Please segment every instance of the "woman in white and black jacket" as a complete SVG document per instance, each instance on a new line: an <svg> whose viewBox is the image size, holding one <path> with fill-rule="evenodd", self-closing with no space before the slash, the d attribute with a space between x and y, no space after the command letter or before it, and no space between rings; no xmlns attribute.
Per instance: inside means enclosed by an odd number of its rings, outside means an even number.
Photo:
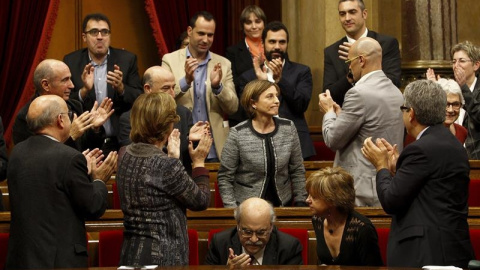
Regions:
<svg viewBox="0 0 480 270"><path fill-rule="evenodd" d="M307 194L305 187L305 172L298 134L292 121L277 117L280 103L278 97L280 90L277 84L264 80L255 80L246 85L240 102L251 118L230 129L229 135L223 150L221 158L221 164L218 174L218 186L225 207L235 207L248 198L253 197L260 197L269 201L275 206L306 206L305 201Z"/></svg>

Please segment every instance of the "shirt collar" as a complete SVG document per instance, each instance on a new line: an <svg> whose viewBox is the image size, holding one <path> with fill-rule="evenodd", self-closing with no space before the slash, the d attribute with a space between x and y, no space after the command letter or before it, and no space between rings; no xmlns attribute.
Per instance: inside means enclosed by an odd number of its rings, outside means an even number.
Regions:
<svg viewBox="0 0 480 270"><path fill-rule="evenodd" d="M211 58L210 51L207 51L207 53L206 57L204 61L198 64L200 65L204 64L211 60ZM188 57L192 57L192 55L189 50L189 48L187 45L186 50L186 55L187 59Z"/></svg>
<svg viewBox="0 0 480 270"><path fill-rule="evenodd" d="M88 52L89 61L95 66L102 65L106 63L108 58L109 58L110 54L110 50L108 47L107 53L107 57L105 57L104 61L100 64L97 65L94 61L93 62L89 51Z"/></svg>
<svg viewBox="0 0 480 270"><path fill-rule="evenodd" d="M416 139L417 141L430 126L428 126L425 128L417 135Z"/></svg>
<svg viewBox="0 0 480 270"><path fill-rule="evenodd" d="M366 74L359 79L355 84L361 83L367 80L368 78L369 77L376 73L382 72L382 70L374 70L376 71L372 71Z"/></svg>
<svg viewBox="0 0 480 270"><path fill-rule="evenodd" d="M352 38L347 35L346 36L346 37L349 43L354 43L356 40ZM367 27L365 31L360 38L365 37L366 37L368 33L368 30Z"/></svg>
<svg viewBox="0 0 480 270"><path fill-rule="evenodd" d="M263 258L265 250L265 246L255 254L253 255L258 263L258 265L262 265L263 263ZM243 246L242 247L242 253L247 253Z"/></svg>
<svg viewBox="0 0 480 270"><path fill-rule="evenodd" d="M475 78L473 82L470 86L471 87L469 87L472 92L473 92L477 81L477 77L475 75Z"/></svg>

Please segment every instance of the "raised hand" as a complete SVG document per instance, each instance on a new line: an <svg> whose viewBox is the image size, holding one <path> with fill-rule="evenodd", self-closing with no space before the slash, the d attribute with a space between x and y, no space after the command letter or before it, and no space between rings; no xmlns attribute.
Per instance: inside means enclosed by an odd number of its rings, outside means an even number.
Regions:
<svg viewBox="0 0 480 270"><path fill-rule="evenodd" d="M104 156L102 150L96 148L92 150L90 150L88 149L82 152L82 153L85 157L87 161L87 167L89 176L91 173L91 167L92 163L98 164L97 165L97 166L101 164L98 163L100 163Z"/></svg>
<svg viewBox="0 0 480 270"><path fill-rule="evenodd" d="M87 93L91 91L93 89L94 83L94 67L92 63L90 63L85 66L83 71L82 72L81 78L83 83L83 87L80 89L80 93L83 100L86 97Z"/></svg>
<svg viewBox="0 0 480 270"><path fill-rule="evenodd" d="M180 133L178 129L173 129L168 138L168 143L167 147L168 155L169 157L173 157L178 159L180 156Z"/></svg>
<svg viewBox="0 0 480 270"><path fill-rule="evenodd" d="M227 267L228 265L229 269L234 269L243 268L251 264L251 259L249 255L245 253L243 253L239 255L235 255L233 249L231 248L229 248L229 254L227 262Z"/></svg>
<svg viewBox="0 0 480 270"><path fill-rule="evenodd" d="M199 141L201 138L203 134L210 134L210 126L208 121L198 121L198 122L194 124L191 128L189 132L188 139L191 141Z"/></svg>
<svg viewBox="0 0 480 270"><path fill-rule="evenodd" d="M69 133L71 138L75 141L84 134L84 132L93 126L92 119L93 121L93 117L92 114L88 111L83 112L78 118L74 113L74 118L71 124L70 133Z"/></svg>
<svg viewBox="0 0 480 270"><path fill-rule="evenodd" d="M343 44L339 46L338 55L339 53L339 58L344 61L346 61L348 58L349 51L352 45L351 43L347 42L343 42Z"/></svg>
<svg viewBox="0 0 480 270"><path fill-rule="evenodd" d="M389 169L389 156L387 148L381 141L380 139L376 139L376 144L373 142L371 137L368 137L364 142L363 146L361 149L363 155L373 164L377 171L384 168Z"/></svg>
<svg viewBox="0 0 480 270"><path fill-rule="evenodd" d="M97 129L101 127L110 117L114 112L113 105L113 103L111 99L106 97L102 101L102 102L99 107L97 102L96 100L93 107L91 111L93 118L92 125L93 123L93 128Z"/></svg>
<svg viewBox="0 0 480 270"><path fill-rule="evenodd" d="M186 59L184 67L185 71L185 79L187 84L190 85L193 80L194 82L194 73L196 69L197 69L199 64L197 59L192 57L190 57Z"/></svg>
<svg viewBox="0 0 480 270"><path fill-rule="evenodd" d="M211 86L214 88L219 88L222 78L223 73L222 75L221 63L217 63L213 68L213 69L210 74L210 78Z"/></svg>
<svg viewBox="0 0 480 270"><path fill-rule="evenodd" d="M456 66L455 66L453 70L454 72L454 76L456 81L459 85L461 87L466 84L466 76L465 71L462 67Z"/></svg>
<svg viewBox="0 0 480 270"><path fill-rule="evenodd" d="M212 138L209 134L203 134L196 148L194 150L193 146L193 142L189 140L189 153L192 160L193 165L192 166L193 168L200 167L204 167L204 162L206 157L207 157L211 147L213 139Z"/></svg>
<svg viewBox="0 0 480 270"><path fill-rule="evenodd" d="M262 80L267 80L267 73L266 66L261 67L261 59L258 57L253 57L253 65L254 69L257 79Z"/></svg>
<svg viewBox="0 0 480 270"><path fill-rule="evenodd" d="M114 67L114 71L108 71L107 76L107 83L111 84L114 90L115 89L116 90L118 94L122 95L124 92L124 85L122 80L123 78L123 72L121 71L119 66L115 64Z"/></svg>
<svg viewBox="0 0 480 270"><path fill-rule="evenodd" d="M275 83L277 83L281 80L283 68L283 60L280 58L275 58L277 59L272 59L272 61L269 61L267 64L269 68L272 72Z"/></svg>
<svg viewBox="0 0 480 270"><path fill-rule="evenodd" d="M91 162L91 174L93 179L99 179L105 182L107 182L115 171L116 170L118 155L116 151L111 151L113 152L110 152L106 159L97 167L97 163L96 161L92 159Z"/></svg>
<svg viewBox="0 0 480 270"><path fill-rule="evenodd" d="M323 113L325 113L331 110L334 110L335 112L334 104L336 104L333 100L330 94L330 92L328 89L323 93L319 94L319 110Z"/></svg>

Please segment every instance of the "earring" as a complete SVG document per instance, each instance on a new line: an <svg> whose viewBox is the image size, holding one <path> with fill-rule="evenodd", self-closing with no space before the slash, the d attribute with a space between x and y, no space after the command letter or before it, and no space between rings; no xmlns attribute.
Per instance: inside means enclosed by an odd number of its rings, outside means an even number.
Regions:
<svg viewBox="0 0 480 270"><path fill-rule="evenodd" d="M254 110L256 110L256 106L252 106Z"/></svg>

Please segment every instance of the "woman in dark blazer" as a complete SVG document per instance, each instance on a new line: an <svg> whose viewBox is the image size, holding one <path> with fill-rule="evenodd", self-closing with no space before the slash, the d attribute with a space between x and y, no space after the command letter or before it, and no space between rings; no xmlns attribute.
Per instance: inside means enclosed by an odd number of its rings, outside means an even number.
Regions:
<svg viewBox="0 0 480 270"><path fill-rule="evenodd" d="M264 12L260 7L253 5L248 5L242 12L240 16L240 25L245 35L245 39L241 41L237 44L227 48L226 57L231 63L232 73L234 82L238 97L242 96L241 95L239 87L239 79L243 72L244 72L254 67L252 61L253 57L258 57L259 61L263 61L265 59L262 38L262 33L267 20ZM248 118L243 109L239 103L239 110L234 114L229 117L230 127L234 126L240 122Z"/></svg>

